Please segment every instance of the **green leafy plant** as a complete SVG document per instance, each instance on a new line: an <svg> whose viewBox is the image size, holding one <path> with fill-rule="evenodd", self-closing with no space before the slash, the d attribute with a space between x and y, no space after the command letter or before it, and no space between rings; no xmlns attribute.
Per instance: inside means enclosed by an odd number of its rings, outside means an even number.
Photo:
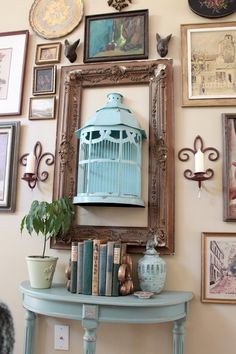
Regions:
<svg viewBox="0 0 236 354"><path fill-rule="evenodd" d="M75 215L74 206L69 198L61 198L50 203L43 201L40 202L36 200L32 202L30 209L28 214L24 216L21 222L20 228L21 234L25 227L31 236L34 231L37 235L42 234L44 237L43 249L42 258L46 257L45 256L46 244L49 239L53 237L56 237L59 233L66 234L69 230Z"/></svg>

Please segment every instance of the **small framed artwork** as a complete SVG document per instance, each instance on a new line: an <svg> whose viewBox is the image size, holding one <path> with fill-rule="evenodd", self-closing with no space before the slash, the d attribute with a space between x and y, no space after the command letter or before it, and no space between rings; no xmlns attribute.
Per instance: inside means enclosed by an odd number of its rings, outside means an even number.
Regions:
<svg viewBox="0 0 236 354"><path fill-rule="evenodd" d="M202 235L202 294L201 298L202 302L223 303L236 303L236 289L235 284L236 280L236 233L225 233L203 232Z"/></svg>
<svg viewBox="0 0 236 354"><path fill-rule="evenodd" d="M47 65L49 66L38 67L34 67L33 80L33 95L52 94L54 94L56 90L56 66L54 65Z"/></svg>
<svg viewBox="0 0 236 354"><path fill-rule="evenodd" d="M0 33L0 103L0 116L15 115L21 115L24 81L24 77L26 58L28 45L29 31L25 30L26 31L21 31Z"/></svg>
<svg viewBox="0 0 236 354"><path fill-rule="evenodd" d="M224 221L236 221L236 114L231 113L229 114L222 114L222 119L223 141L223 213Z"/></svg>
<svg viewBox="0 0 236 354"><path fill-rule="evenodd" d="M54 42L56 43L44 44L38 44L36 48L35 64L39 65L44 64L49 64L58 63L60 62L61 50L61 42Z"/></svg>
<svg viewBox="0 0 236 354"><path fill-rule="evenodd" d="M15 212L16 190L16 183L18 160L19 133L20 131L20 122L13 122L1 123L0 121L0 212Z"/></svg>
<svg viewBox="0 0 236 354"><path fill-rule="evenodd" d="M236 63L235 45L236 37L236 22L230 22L224 23L220 23L200 24L192 24L181 25L182 55L182 103L183 107L188 106L231 106L236 105L236 76L234 72L234 68Z"/></svg>
<svg viewBox="0 0 236 354"><path fill-rule="evenodd" d="M41 120L54 119L55 117L55 112L56 100L55 96L46 97L32 97L30 98L29 111L29 119L32 120Z"/></svg>
<svg viewBox="0 0 236 354"><path fill-rule="evenodd" d="M85 20L84 61L85 63L94 62L141 59L148 58L148 10L140 10L136 11L89 16L86 16Z"/></svg>

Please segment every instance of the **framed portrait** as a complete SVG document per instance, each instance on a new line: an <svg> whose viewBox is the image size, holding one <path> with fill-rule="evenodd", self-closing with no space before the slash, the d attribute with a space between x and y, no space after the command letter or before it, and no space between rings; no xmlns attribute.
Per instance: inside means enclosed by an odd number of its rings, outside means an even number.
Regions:
<svg viewBox="0 0 236 354"><path fill-rule="evenodd" d="M236 233L212 232L202 232L202 292L201 298L202 302L223 303L236 303L236 290L235 286L236 272Z"/></svg>
<svg viewBox="0 0 236 354"><path fill-rule="evenodd" d="M33 95L54 94L56 91L56 66L54 65L47 65L49 66L38 67L34 67L33 80Z"/></svg>
<svg viewBox="0 0 236 354"><path fill-rule="evenodd" d="M29 111L29 119L32 120L41 120L54 119L55 117L55 110L56 100L55 96L46 97L32 97L30 98Z"/></svg>
<svg viewBox="0 0 236 354"><path fill-rule="evenodd" d="M187 24L181 25L182 53L182 106L232 106L236 104L236 77L234 68L236 63L235 45L236 37L236 22L226 22L228 23L192 24Z"/></svg>
<svg viewBox="0 0 236 354"><path fill-rule="evenodd" d="M15 115L20 115L22 107L22 101L24 82L24 78L26 58L28 45L29 31L25 30L26 31L21 31L0 33L0 103L0 116Z"/></svg>
<svg viewBox="0 0 236 354"><path fill-rule="evenodd" d="M223 141L223 213L224 221L236 221L236 114L231 113L227 114L222 114L222 119Z"/></svg>
<svg viewBox="0 0 236 354"><path fill-rule="evenodd" d="M107 14L90 16L86 16L85 20L84 61L86 63L92 62L113 61L118 60L141 59L148 58L148 10L139 10L137 11L132 11L128 12Z"/></svg>
<svg viewBox="0 0 236 354"><path fill-rule="evenodd" d="M16 181L18 161L18 150L19 140L20 122L0 122L0 212L7 212L5 211L13 212L15 211L16 191Z"/></svg>
<svg viewBox="0 0 236 354"><path fill-rule="evenodd" d="M39 65L44 64L49 64L56 63L60 62L61 50L61 42L54 42L56 43L44 44L38 44L36 48L35 64Z"/></svg>

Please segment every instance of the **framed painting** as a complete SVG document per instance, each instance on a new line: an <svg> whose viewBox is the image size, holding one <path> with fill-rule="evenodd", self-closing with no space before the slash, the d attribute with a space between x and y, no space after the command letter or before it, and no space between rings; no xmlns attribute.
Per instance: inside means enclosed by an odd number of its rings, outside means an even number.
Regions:
<svg viewBox="0 0 236 354"><path fill-rule="evenodd" d="M236 114L231 113L227 114L222 114L222 119L223 141L223 213L224 221L236 221Z"/></svg>
<svg viewBox="0 0 236 354"><path fill-rule="evenodd" d="M24 31L10 32L0 33L0 103L0 116L15 115L21 115L24 78L27 49L28 46L29 30Z"/></svg>
<svg viewBox="0 0 236 354"><path fill-rule="evenodd" d="M54 94L56 91L56 66L54 65L50 65L48 66L38 67L34 67L33 80L33 95Z"/></svg>
<svg viewBox="0 0 236 354"><path fill-rule="evenodd" d="M226 233L202 232L202 292L201 298L202 302L221 303L236 303L236 289L235 285L236 271L236 233Z"/></svg>
<svg viewBox="0 0 236 354"><path fill-rule="evenodd" d="M99 15L90 16L86 16L85 20L84 61L85 63L107 61L141 59L148 58L148 10L137 10L139 11L134 11L119 13Z"/></svg>
<svg viewBox="0 0 236 354"><path fill-rule="evenodd" d="M61 42L54 42L56 43L44 44L38 44L36 48L35 64L39 65L44 64L49 64L56 63L60 62L61 48Z"/></svg>
<svg viewBox="0 0 236 354"><path fill-rule="evenodd" d="M16 189L16 182L18 159L18 152L19 138L20 122L15 122L1 123L0 121L0 212L7 212L5 211L13 212L15 211Z"/></svg>
<svg viewBox="0 0 236 354"><path fill-rule="evenodd" d="M183 107L188 106L232 106L236 104L236 76L234 72L234 68L236 63L235 45L236 37L236 22L226 22L228 23L192 24L187 24L181 25L182 49L182 103Z"/></svg>
<svg viewBox="0 0 236 354"><path fill-rule="evenodd" d="M47 97L32 97L30 98L29 111L29 120L41 120L54 119L55 117L55 108L56 100L55 96L49 96Z"/></svg>
<svg viewBox="0 0 236 354"><path fill-rule="evenodd" d="M61 249L71 249L71 241L84 240L90 238L100 238L110 240L120 240L128 244L128 252L138 253L143 252L151 230L157 234L158 244L158 251L163 254L173 254L174 250L174 158L173 135L173 108L172 93L173 74L172 61L167 59L158 60L128 61L116 63L107 63L67 66L61 68L61 86L58 117L57 122L57 134L54 175L53 198L57 199L63 196L68 196L72 199L77 193L79 149L75 131L85 124L87 118L91 116L97 108L97 104L104 102L104 98L108 92L120 92L134 111L139 123L146 132L148 137L143 144L142 151L142 197L144 201L144 208L101 206L76 206L76 216L74 224L66 237L58 237L50 243L52 248Z"/></svg>

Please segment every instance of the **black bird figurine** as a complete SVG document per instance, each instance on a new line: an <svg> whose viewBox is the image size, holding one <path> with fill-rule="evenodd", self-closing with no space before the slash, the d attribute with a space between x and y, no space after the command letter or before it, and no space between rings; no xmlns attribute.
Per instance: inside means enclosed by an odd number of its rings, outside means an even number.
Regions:
<svg viewBox="0 0 236 354"><path fill-rule="evenodd" d="M75 62L75 61L77 58L76 49L80 41L80 39L77 40L73 43L71 45L67 39L65 41L65 48L64 53L65 55L71 63Z"/></svg>

